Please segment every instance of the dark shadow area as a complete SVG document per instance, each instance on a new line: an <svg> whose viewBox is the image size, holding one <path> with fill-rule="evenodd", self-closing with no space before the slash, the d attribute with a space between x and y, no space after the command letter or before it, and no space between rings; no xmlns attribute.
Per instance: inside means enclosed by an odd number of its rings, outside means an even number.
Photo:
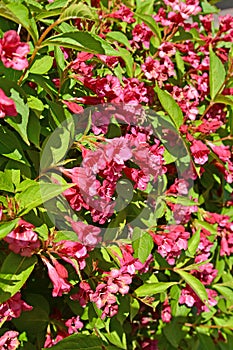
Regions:
<svg viewBox="0 0 233 350"><path fill-rule="evenodd" d="M222 10L224 9L233 8L233 0L223 0L216 4L217 7Z"/></svg>

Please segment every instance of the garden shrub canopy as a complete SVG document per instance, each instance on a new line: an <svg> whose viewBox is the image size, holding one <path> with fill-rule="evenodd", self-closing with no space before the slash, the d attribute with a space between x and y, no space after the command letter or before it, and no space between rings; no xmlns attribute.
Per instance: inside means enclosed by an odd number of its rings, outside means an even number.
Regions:
<svg viewBox="0 0 233 350"><path fill-rule="evenodd" d="M233 19L232 15L219 16L218 26L214 24L214 17L219 11L215 6L216 1L198 0L135 0L119 1L97 0L76 1L58 0L0 0L0 289L0 349L39 350L49 348L59 349L192 350L228 350L233 348L233 184Z"/></svg>

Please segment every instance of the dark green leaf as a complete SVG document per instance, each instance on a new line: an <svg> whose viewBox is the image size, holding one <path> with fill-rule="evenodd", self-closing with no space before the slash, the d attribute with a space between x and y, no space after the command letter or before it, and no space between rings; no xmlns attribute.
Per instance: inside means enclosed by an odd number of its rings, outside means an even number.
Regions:
<svg viewBox="0 0 233 350"><path fill-rule="evenodd" d="M214 100L217 94L219 94L224 86L225 76L226 78L226 72L224 66L221 61L218 57L213 51L214 50L210 49L210 70L209 77L210 93L211 99Z"/></svg>
<svg viewBox="0 0 233 350"><path fill-rule="evenodd" d="M0 153L1 155L24 164L29 165L29 164L25 156L20 143L18 139L13 132L11 132L8 128L1 126L0 127Z"/></svg>
<svg viewBox="0 0 233 350"><path fill-rule="evenodd" d="M18 92L13 89L11 91L11 98L14 100L18 114L18 116L5 118L6 122L19 133L23 140L26 144L30 145L30 143L28 139L27 131L29 114L29 109L27 105L24 101L20 96Z"/></svg>
<svg viewBox="0 0 233 350"><path fill-rule="evenodd" d="M91 335L78 334L74 334L64 339L54 346L50 348L56 350L85 350L101 350L103 349L102 345L104 345L102 343L97 336ZM44 350L46 349L41 349Z"/></svg>
<svg viewBox="0 0 233 350"><path fill-rule="evenodd" d="M21 289L33 270L37 260L36 256L28 257L23 257L14 253L10 253L4 261L0 271L0 302L2 303L8 299Z"/></svg>

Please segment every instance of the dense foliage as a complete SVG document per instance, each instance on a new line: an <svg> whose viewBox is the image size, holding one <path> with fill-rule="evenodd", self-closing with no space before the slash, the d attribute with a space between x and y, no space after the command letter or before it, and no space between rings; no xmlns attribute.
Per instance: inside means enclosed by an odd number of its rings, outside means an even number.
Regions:
<svg viewBox="0 0 233 350"><path fill-rule="evenodd" d="M233 281L232 276L233 254L233 50L233 16L219 17L219 25L215 27L213 14L219 13L211 0L131 0L119 1L97 0L76 1L58 0L0 0L0 7L0 263L0 349L18 349L33 350L45 348L63 349L192 350L229 350L233 348Z"/></svg>

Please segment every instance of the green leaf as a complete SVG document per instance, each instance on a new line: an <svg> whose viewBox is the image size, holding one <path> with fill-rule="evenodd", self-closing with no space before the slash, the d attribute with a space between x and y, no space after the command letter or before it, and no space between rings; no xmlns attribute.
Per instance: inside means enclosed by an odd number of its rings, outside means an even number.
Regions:
<svg viewBox="0 0 233 350"><path fill-rule="evenodd" d="M28 31L32 38L34 42L37 42L38 38L38 33L36 25L34 18L30 18L29 13L29 12L26 6L22 5L23 4L15 3L5 4L4 1L0 1L0 16L1 16L17 23L18 24L22 25Z"/></svg>
<svg viewBox="0 0 233 350"><path fill-rule="evenodd" d="M135 228L133 232L132 239L132 244L134 251L134 257L137 258L143 263L146 261L154 246L154 243L152 238L150 234L146 232L144 232L139 228Z"/></svg>
<svg viewBox="0 0 233 350"><path fill-rule="evenodd" d="M224 296L226 300L228 300L232 305L233 303L233 290L225 286L220 285L218 284L214 284L216 285L211 286L215 289L223 296Z"/></svg>
<svg viewBox="0 0 233 350"><path fill-rule="evenodd" d="M193 235L188 241L188 251L191 256L194 256L196 254L198 246L200 242L200 230L199 230L197 231L193 234Z"/></svg>
<svg viewBox="0 0 233 350"><path fill-rule="evenodd" d="M0 223L0 239L2 239L10 233L16 226L19 220L20 219L14 219L16 220L7 221L9 222L4 222Z"/></svg>
<svg viewBox="0 0 233 350"><path fill-rule="evenodd" d="M78 334L74 334L62 340L57 344L55 346L51 347L51 349L58 350L77 350L75 349L82 350L102 350L103 348L102 346L103 344L97 336L91 335ZM42 350L46 350L44 347Z"/></svg>
<svg viewBox="0 0 233 350"><path fill-rule="evenodd" d="M40 58L37 58L34 62L30 68L29 72L33 74L37 74L42 75L48 72L52 67L54 59L53 57L47 55Z"/></svg>
<svg viewBox="0 0 233 350"><path fill-rule="evenodd" d="M23 257L14 253L10 253L6 258L3 263L0 272L0 301L1 303L5 301L11 297L19 291L26 281L30 275L33 270L37 260L36 256L28 257Z"/></svg>
<svg viewBox="0 0 233 350"><path fill-rule="evenodd" d="M135 294L139 297L146 296L151 296L156 294L165 292L168 288L178 283L176 282L160 282L156 283L148 283L144 284L135 290Z"/></svg>
<svg viewBox="0 0 233 350"><path fill-rule="evenodd" d="M157 86L156 86L155 90L158 96L160 102L165 111L168 113L173 123L176 127L178 130L183 123L183 114L181 109L177 103L170 94L166 91L164 91Z"/></svg>
<svg viewBox="0 0 233 350"><path fill-rule="evenodd" d="M59 16L59 21L65 21L69 19L76 18L83 18L87 19L94 20L98 19L97 13L93 11L90 7L86 5L82 2L77 3L79 4L73 4L65 9L62 13L60 17Z"/></svg>
<svg viewBox="0 0 233 350"><path fill-rule="evenodd" d="M28 139L27 131L29 114L29 110L28 106L24 102L24 101L20 96L18 92L13 89L11 89L11 95L10 97L14 100L18 114L18 116L14 117L9 117L5 118L5 121L13 128L17 131L22 138L25 143L29 145L30 145L30 143Z"/></svg>
<svg viewBox="0 0 233 350"><path fill-rule="evenodd" d="M47 201L55 197L56 197L69 187L70 189L71 185L69 184L65 185L67 186L50 183L36 183L35 181L34 185L31 186L27 188L22 192L21 193L17 193L15 197L17 201L19 204L19 212L21 216L24 215L34 208L35 208L41 205Z"/></svg>
<svg viewBox="0 0 233 350"><path fill-rule="evenodd" d="M28 95L27 103L28 107L33 110L39 111L43 111L44 109L44 105L42 101L38 98L34 96L30 95L29 97Z"/></svg>
<svg viewBox="0 0 233 350"><path fill-rule="evenodd" d="M128 50L124 48L118 47L119 55L121 56L125 63L126 67L126 72L129 77L133 77L133 67L134 61L132 57L132 56Z"/></svg>
<svg viewBox="0 0 233 350"><path fill-rule="evenodd" d="M210 70L209 77L210 93L211 99L214 100L217 94L219 94L224 86L225 79L226 75L226 72L224 66L221 61L218 57L213 51L214 50L210 49Z"/></svg>
<svg viewBox="0 0 233 350"><path fill-rule="evenodd" d="M24 164L29 165L30 165L27 160L25 156L22 148L20 143L18 139L13 132L12 132L6 127L0 126L0 153L1 155Z"/></svg>
<svg viewBox="0 0 233 350"><path fill-rule="evenodd" d="M163 329L163 332L165 336L171 345L176 349L178 350L181 339L184 338L185 334L185 333L182 329L183 325L182 318L177 318L172 318L171 322L167 323ZM169 348L170 350L170 345Z"/></svg>
<svg viewBox="0 0 233 350"><path fill-rule="evenodd" d="M55 132L52 134L44 145L43 150L41 157L41 168L42 170L52 166L57 165L59 161L63 160L66 154L73 143L74 139L74 121L71 117L61 126L56 128Z"/></svg>
<svg viewBox="0 0 233 350"><path fill-rule="evenodd" d="M139 13L134 13L135 17L136 17L144 22L158 38L161 44L162 39L161 38L161 32L159 27L157 23L152 17L153 16L147 15L143 15Z"/></svg>
<svg viewBox="0 0 233 350"><path fill-rule="evenodd" d="M68 48L74 49L80 51L84 51L96 54L102 54L110 56L119 56L119 52L113 49L110 44L109 44L98 36L94 34L88 32L84 32L77 30L76 31L68 32L56 35L46 40L42 44L42 46L52 45L61 46Z"/></svg>
<svg viewBox="0 0 233 350"><path fill-rule="evenodd" d="M221 95L217 95L214 100L215 103L224 103L222 104L233 106L233 96Z"/></svg>
<svg viewBox="0 0 233 350"><path fill-rule="evenodd" d="M219 11L219 9L215 6L211 5L208 1L204 0L201 2L201 6L204 14L212 14L216 13L216 15Z"/></svg>
<svg viewBox="0 0 233 350"><path fill-rule="evenodd" d="M197 278L190 274L182 270L176 269L175 268L175 272L177 272L185 281L193 290L201 300L202 302L206 304L208 301L208 296L206 290L204 286Z"/></svg>
<svg viewBox="0 0 233 350"><path fill-rule="evenodd" d="M14 192L14 188L12 180L11 172L7 171L9 172L4 171L6 172L0 172L0 191Z"/></svg>
<svg viewBox="0 0 233 350"><path fill-rule="evenodd" d="M131 48L131 46L129 41L126 35L121 32L117 31L112 31L108 33L107 33L106 37L107 39L111 39L120 43L124 45L129 48Z"/></svg>

